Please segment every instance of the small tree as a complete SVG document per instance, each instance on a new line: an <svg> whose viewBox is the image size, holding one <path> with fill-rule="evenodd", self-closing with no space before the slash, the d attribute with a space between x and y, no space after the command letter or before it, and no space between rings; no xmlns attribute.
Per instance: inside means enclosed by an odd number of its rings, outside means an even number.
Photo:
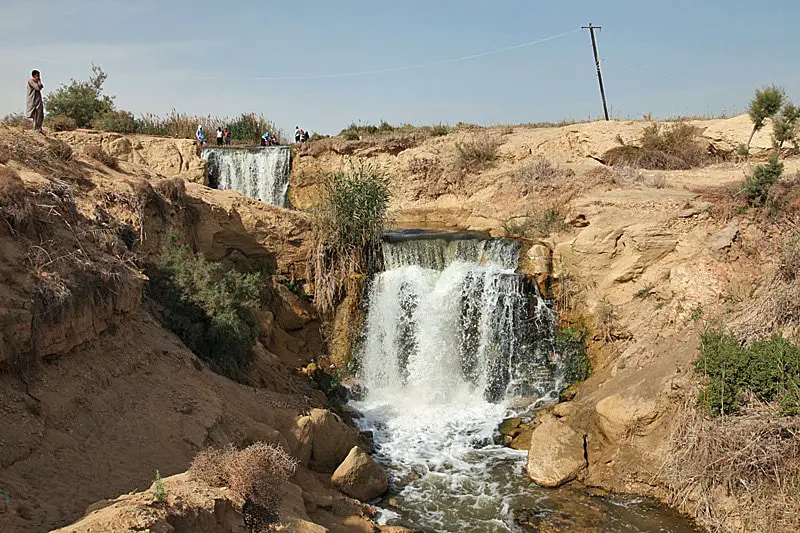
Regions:
<svg viewBox="0 0 800 533"><path fill-rule="evenodd" d="M756 132L763 128L767 119L775 115L780 111L785 99L785 94L782 89L774 85L770 86L766 86L761 89L757 89L755 96L751 101L749 107L748 112L753 122L753 129L746 145L748 150Z"/></svg>
<svg viewBox="0 0 800 533"><path fill-rule="evenodd" d="M113 96L110 97L102 94L102 87L107 77L100 66L92 64L91 69L92 73L88 79L83 81L72 79L69 85L62 84L59 88L45 97L45 106L49 114L69 117L76 121L77 127L86 127L90 125L93 119L97 116L114 110Z"/></svg>
<svg viewBox="0 0 800 533"><path fill-rule="evenodd" d="M790 102L786 102L779 114L773 121L773 142L779 156L785 143L792 142L797 149L797 141L796 137L798 120L800 120L800 107L795 106Z"/></svg>
<svg viewBox="0 0 800 533"><path fill-rule="evenodd" d="M773 185L778 182L784 169L783 163L780 163L777 155L773 155L769 160L768 164L756 166L752 173L740 187L740 193L747 201L749 205L756 207L764 206L767 202L770 190Z"/></svg>

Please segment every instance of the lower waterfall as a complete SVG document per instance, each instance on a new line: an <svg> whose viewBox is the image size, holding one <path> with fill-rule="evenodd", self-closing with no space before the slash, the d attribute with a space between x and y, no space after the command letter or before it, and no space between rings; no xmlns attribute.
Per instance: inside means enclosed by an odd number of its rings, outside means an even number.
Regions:
<svg viewBox="0 0 800 533"><path fill-rule="evenodd" d="M245 196L285 208L288 204L287 194L289 185L291 149L287 146L275 146L273 147L222 148L208 148L203 150L202 157L207 163L209 186L225 190L230 189L238 191Z"/></svg>
<svg viewBox="0 0 800 533"><path fill-rule="evenodd" d="M515 512L521 508L544 514L563 506L561 492L541 489L528 480L524 472L525 453L493 444L498 423L509 415L531 416L533 411L515 409L515 405L531 406L541 400L554 400L563 386L566 363L555 342L556 315L535 285L517 272L520 243L473 234L457 235L403 233L390 235L383 245L384 271L374 277L368 292L367 314L358 360L358 374L365 393L353 406L362 414L357 423L374 434L376 459L389 471L390 492L381 504L379 519L427 532L483 533L528 531L515 524ZM575 511L603 521L602 531L692 531L679 525L662 527L663 517L630 499L604 500L572 495L565 497Z"/></svg>

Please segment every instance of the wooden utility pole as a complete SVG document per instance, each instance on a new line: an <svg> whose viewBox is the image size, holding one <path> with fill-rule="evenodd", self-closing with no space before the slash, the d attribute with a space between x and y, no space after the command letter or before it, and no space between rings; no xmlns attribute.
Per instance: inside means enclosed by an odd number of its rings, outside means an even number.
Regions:
<svg viewBox="0 0 800 533"><path fill-rule="evenodd" d="M600 90L604 113L605 119L606 121L610 120L607 107L605 94L601 72L600 62L599 59L596 42L594 31L595 29L599 30L603 27L597 26L593 26L590 21L589 26L583 26L582 29L590 29L591 40Z"/></svg>

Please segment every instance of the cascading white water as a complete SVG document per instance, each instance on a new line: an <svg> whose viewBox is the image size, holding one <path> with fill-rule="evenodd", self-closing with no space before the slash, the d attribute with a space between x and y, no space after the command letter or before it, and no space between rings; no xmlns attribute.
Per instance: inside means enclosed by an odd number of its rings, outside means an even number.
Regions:
<svg viewBox="0 0 800 533"><path fill-rule="evenodd" d="M235 148L208 148L203 150L202 156L207 163L210 186L220 189L230 189L235 190L250 198L257 199L269 204L283 207L287 207L287 195L289 183L291 150L286 146Z"/></svg>
<svg viewBox="0 0 800 533"><path fill-rule="evenodd" d="M520 246L512 241L483 238L416 234L416 238L394 240L383 244L384 271L376 276L370 287L359 374L366 393L354 406L362 415L359 426L373 431L377 458L388 470L391 481L391 505L381 511L380 519L436 532L491 533L522 531L515 525L513 511L526 508L547 514L565 503L533 485L524 474L525 453L492 444L498 423L509 414L531 415L513 410L513 399L525 396L528 404L555 396L564 383L565 362L554 341L555 315L546 301L516 271ZM692 531L678 522L676 527L661 527L665 520L649 508L644 511L627 501L598 501L572 494L568 503L594 520L603 520L603 531Z"/></svg>

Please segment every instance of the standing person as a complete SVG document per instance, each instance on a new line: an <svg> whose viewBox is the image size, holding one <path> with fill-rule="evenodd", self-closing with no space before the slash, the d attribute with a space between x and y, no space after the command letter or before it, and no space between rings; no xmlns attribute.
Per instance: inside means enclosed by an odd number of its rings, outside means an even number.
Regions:
<svg viewBox="0 0 800 533"><path fill-rule="evenodd" d="M224 141L224 135L223 131L221 127L218 127L216 134L216 138L217 146L222 146Z"/></svg>
<svg viewBox="0 0 800 533"><path fill-rule="evenodd" d="M199 147L202 148L205 146L205 136L202 124L199 124L197 129L196 132L196 137L198 144Z"/></svg>
<svg viewBox="0 0 800 533"><path fill-rule="evenodd" d="M305 133L304 130L301 129L299 133L300 138L300 142L304 142L303 141L305 137Z"/></svg>
<svg viewBox="0 0 800 533"><path fill-rule="evenodd" d="M270 138L269 131L266 131L261 138L261 146L269 146L269 140Z"/></svg>
<svg viewBox="0 0 800 533"><path fill-rule="evenodd" d="M305 143L309 141L310 136L308 131L304 131L302 135L302 141Z"/></svg>
<svg viewBox="0 0 800 533"><path fill-rule="evenodd" d="M296 144L297 143L301 142L302 136L302 130L299 129L299 126L296 126L294 136Z"/></svg>
<svg viewBox="0 0 800 533"><path fill-rule="evenodd" d="M33 70L26 86L26 117L32 119L34 131L42 133L42 128L44 117L44 112L43 101L41 92L44 86L41 80L41 73L37 70Z"/></svg>
<svg viewBox="0 0 800 533"><path fill-rule="evenodd" d="M226 146L230 146L231 144L231 132L230 130L226 128L225 133L225 144Z"/></svg>

